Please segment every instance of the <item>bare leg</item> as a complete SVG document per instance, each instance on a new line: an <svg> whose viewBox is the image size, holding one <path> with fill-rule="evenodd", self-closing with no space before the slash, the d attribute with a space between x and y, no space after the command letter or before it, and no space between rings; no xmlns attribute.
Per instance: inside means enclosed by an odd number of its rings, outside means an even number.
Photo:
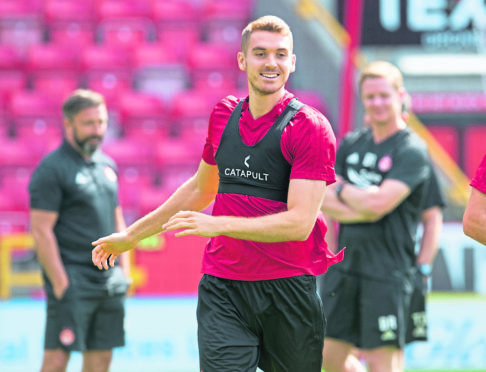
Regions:
<svg viewBox="0 0 486 372"><path fill-rule="evenodd" d="M61 349L56 349L52 350L45 350L43 355L43 359L41 368L41 372L64 372L66 371L70 356L70 354L66 352Z"/></svg>
<svg viewBox="0 0 486 372"><path fill-rule="evenodd" d="M394 347L381 347L374 349L368 350L364 350L365 359L370 372L403 372L403 357L402 350Z"/></svg>
<svg viewBox="0 0 486 372"><path fill-rule="evenodd" d="M360 362L356 355L354 346L348 343L338 340L330 338L326 338L324 343L323 358L323 367L326 372L365 372L365 368Z"/></svg>
<svg viewBox="0 0 486 372"><path fill-rule="evenodd" d="M95 351L87 351L83 353L83 365L82 372L108 372L111 363L112 357L112 350L97 350Z"/></svg>

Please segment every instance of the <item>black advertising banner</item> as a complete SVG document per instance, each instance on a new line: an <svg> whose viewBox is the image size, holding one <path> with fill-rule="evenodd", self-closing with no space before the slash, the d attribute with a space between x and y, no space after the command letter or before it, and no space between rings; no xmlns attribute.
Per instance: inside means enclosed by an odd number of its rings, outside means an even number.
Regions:
<svg viewBox="0 0 486 372"><path fill-rule="evenodd" d="M432 50L458 50L481 51L486 49L486 0L365 0L364 5L362 25L362 45L374 45L378 46L393 45L416 45ZM351 0L342 0L338 2L338 16L342 23L345 5Z"/></svg>

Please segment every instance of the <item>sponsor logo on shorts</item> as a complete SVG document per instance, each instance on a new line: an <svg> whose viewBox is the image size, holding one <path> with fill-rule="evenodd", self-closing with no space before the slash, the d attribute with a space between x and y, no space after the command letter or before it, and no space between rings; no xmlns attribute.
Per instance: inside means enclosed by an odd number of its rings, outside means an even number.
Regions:
<svg viewBox="0 0 486 372"><path fill-rule="evenodd" d="M59 335L59 339L62 344L66 346L69 346L73 344L75 340L75 335L71 327L64 327L60 333Z"/></svg>
<svg viewBox="0 0 486 372"><path fill-rule="evenodd" d="M384 341L388 341L395 340L397 337L396 333L397 329L397 319L395 315L385 315L387 316L382 316L378 318L378 323L379 329L381 333L381 340Z"/></svg>
<svg viewBox="0 0 486 372"><path fill-rule="evenodd" d="M414 327L412 333L414 337L426 337L427 333L427 321L426 314L423 310L422 312L418 312L412 313L412 319Z"/></svg>

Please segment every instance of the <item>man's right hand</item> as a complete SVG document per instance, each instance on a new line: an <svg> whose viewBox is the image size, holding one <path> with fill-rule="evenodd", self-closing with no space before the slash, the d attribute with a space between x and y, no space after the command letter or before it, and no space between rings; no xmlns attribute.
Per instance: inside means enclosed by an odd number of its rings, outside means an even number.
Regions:
<svg viewBox="0 0 486 372"><path fill-rule="evenodd" d="M109 266L114 267L114 263L117 256L122 253L136 247L136 242L130 240L126 231L115 233L101 238L91 243L95 247L92 251L92 260L95 266L96 266L100 269L108 269Z"/></svg>

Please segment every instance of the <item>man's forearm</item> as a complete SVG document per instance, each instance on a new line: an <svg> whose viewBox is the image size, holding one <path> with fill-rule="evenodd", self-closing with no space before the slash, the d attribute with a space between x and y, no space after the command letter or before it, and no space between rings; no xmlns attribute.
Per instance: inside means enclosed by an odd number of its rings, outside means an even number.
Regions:
<svg viewBox="0 0 486 372"><path fill-rule="evenodd" d="M177 189L161 206L135 222L127 228L127 232L131 239L138 242L145 238L162 232L162 225L166 223L171 216L182 210L200 211L207 207L214 199L214 195L205 193L198 188L195 177L192 177Z"/></svg>
<svg viewBox="0 0 486 372"><path fill-rule="evenodd" d="M328 190L321 208L322 213L331 218L341 223L350 223L371 222L370 216L363 214L357 210L339 200L337 196L334 188Z"/></svg>

